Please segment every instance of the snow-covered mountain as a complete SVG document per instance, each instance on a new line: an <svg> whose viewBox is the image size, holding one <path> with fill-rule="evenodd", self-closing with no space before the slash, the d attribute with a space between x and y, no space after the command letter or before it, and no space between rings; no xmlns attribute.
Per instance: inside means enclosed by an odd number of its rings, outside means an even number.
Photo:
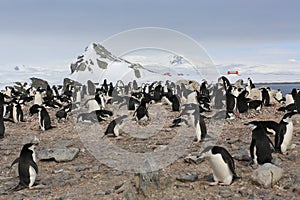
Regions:
<svg viewBox="0 0 300 200"><path fill-rule="evenodd" d="M121 58L116 56L100 44L93 43L88 46L82 54L78 56L74 63L70 65L71 72L72 74L70 78L85 84L88 79L94 82L101 82L106 79L115 83L119 80L123 80L125 82L136 80L138 82L151 82L155 80L174 80L185 79L202 80L198 73L189 62L182 57L168 52L154 52L147 50L140 52L135 52L135 54L125 55Z"/></svg>
<svg viewBox="0 0 300 200"><path fill-rule="evenodd" d="M88 80L95 82L102 82L102 80L106 79L115 83L117 81L121 79L125 79L127 81L138 80L155 75L156 73L143 67L142 65L137 63L131 62L125 59L115 56L104 47L99 44L93 43L86 47L83 54L79 55L74 63L72 63L70 67L71 71L71 78L80 82L84 83Z"/></svg>

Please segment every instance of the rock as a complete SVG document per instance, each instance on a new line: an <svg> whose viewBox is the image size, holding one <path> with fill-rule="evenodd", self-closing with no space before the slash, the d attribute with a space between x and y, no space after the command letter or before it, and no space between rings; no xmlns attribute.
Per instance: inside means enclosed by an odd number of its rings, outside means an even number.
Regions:
<svg viewBox="0 0 300 200"><path fill-rule="evenodd" d="M35 88L42 87L40 88L46 89L48 85L48 82L42 79L33 77L29 79L32 81L31 86Z"/></svg>
<svg viewBox="0 0 300 200"><path fill-rule="evenodd" d="M149 172L147 173L136 173L134 177L135 182L135 186L138 192L142 194L146 197L151 197L151 194L155 191L160 187L159 172Z"/></svg>
<svg viewBox="0 0 300 200"><path fill-rule="evenodd" d="M229 138L225 140L227 141L226 142L229 144L233 144L239 141L239 138Z"/></svg>
<svg viewBox="0 0 300 200"><path fill-rule="evenodd" d="M261 185L265 188L269 188L276 184L281 178L283 175L283 169L280 168L270 163L265 163L265 164L261 166L252 173L251 178L254 183Z"/></svg>
<svg viewBox="0 0 300 200"><path fill-rule="evenodd" d="M183 182L193 182L198 180L198 174L181 174L180 176L176 177L176 180Z"/></svg>
<svg viewBox="0 0 300 200"><path fill-rule="evenodd" d="M130 189L126 191L125 190L122 200L137 200L138 199L134 191Z"/></svg>
<svg viewBox="0 0 300 200"><path fill-rule="evenodd" d="M40 160L49 160L53 159L57 162L62 162L71 161L76 157L79 152L79 149L77 148L49 148L51 149L41 150L38 155L38 156Z"/></svg>
<svg viewBox="0 0 300 200"><path fill-rule="evenodd" d="M6 195L7 193L4 188L0 188L0 195Z"/></svg>
<svg viewBox="0 0 300 200"><path fill-rule="evenodd" d="M233 193L231 189L229 188L227 188L219 191L219 195L223 198L229 198L233 197Z"/></svg>
<svg viewBox="0 0 300 200"><path fill-rule="evenodd" d="M251 161L251 157L249 155L247 150L243 148L244 149L239 149L236 154L233 155L233 157L235 160L242 161Z"/></svg>
<svg viewBox="0 0 300 200"><path fill-rule="evenodd" d="M192 156L194 155L190 155L186 157L185 156L184 161L188 163L194 162L192 163L198 164L204 161L205 159L204 158L200 158L200 157L201 156L197 155Z"/></svg>

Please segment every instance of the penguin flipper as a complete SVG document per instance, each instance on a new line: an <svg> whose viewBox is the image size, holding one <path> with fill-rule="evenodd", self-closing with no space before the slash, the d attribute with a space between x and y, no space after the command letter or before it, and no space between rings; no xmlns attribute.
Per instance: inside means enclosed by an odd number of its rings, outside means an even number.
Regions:
<svg viewBox="0 0 300 200"><path fill-rule="evenodd" d="M38 173L38 167L36 163L36 161L35 163L32 159L29 163L29 165L33 167L36 172L37 175Z"/></svg>
<svg viewBox="0 0 300 200"><path fill-rule="evenodd" d="M17 164L15 163L19 162L20 157L19 159L19 157L15 159L11 165L10 168L12 168L14 164Z"/></svg>

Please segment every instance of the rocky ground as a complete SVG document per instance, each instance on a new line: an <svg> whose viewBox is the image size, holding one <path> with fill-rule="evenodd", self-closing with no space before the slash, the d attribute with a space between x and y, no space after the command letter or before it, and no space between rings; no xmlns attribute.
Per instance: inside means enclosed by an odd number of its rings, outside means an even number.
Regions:
<svg viewBox="0 0 300 200"><path fill-rule="evenodd" d="M244 123L255 119L260 120L274 120L278 122L284 114L276 111L274 107L264 108L261 113L251 112L241 115L236 119L229 121L224 121L222 128L218 128L219 135L216 144L225 147L235 158L237 173L241 178L237 180L230 186L209 186L212 176L208 161L199 160L199 163L195 163L185 157L196 155L203 149L203 143L197 144L192 143L193 138L190 128L186 127L173 129L169 128L172 120L178 113L169 113L169 106L164 105L162 110L155 107L149 108L151 120L137 125L132 121L127 122L135 125L128 127L124 127L122 136L118 138L111 137L103 138L110 143L127 151L137 154L151 153L170 148L169 145L179 132L186 134L189 144L183 147L178 143L179 148L174 150L178 158L173 160L168 154L160 158L162 162L168 160L173 161L157 171L150 173L134 173L122 170L118 170L118 166L106 166L103 161L114 160L108 156L104 158L99 155L100 150L95 147L101 138L108 122L102 122L96 125L86 124L76 124L71 115L66 122L59 123L54 119L55 109L49 109L55 128L44 132L39 129L37 116L29 117L28 112L29 104L24 109L26 122L14 123L6 122L6 131L5 138L0 141L0 152L2 159L0 166L0 199L130 199L219 199L223 198L236 199L298 199L300 194L300 115L294 115L293 120L294 124L293 149L289 150L287 155L273 154L275 165L284 170L283 177L275 184L268 188L258 185L252 181L251 174L258 166L249 166L249 150L251 138L251 130ZM37 185L33 190L26 189L16 192L9 190L18 184L17 165L12 168L10 166L14 159L18 156L23 144L31 141L36 136L40 141L37 152L39 171ZM42 152L50 148L70 148L72 147L80 150L70 161L58 162L53 159L47 160L41 160ZM124 156L122 162L127 166L135 165L133 161ZM152 132L147 136L147 126L152 126ZM214 125L208 121L208 129L212 130ZM139 137L139 132L145 132ZM172 147L177 144L176 139ZM94 144L95 149L89 147ZM76 112L72 115L76 116Z"/></svg>

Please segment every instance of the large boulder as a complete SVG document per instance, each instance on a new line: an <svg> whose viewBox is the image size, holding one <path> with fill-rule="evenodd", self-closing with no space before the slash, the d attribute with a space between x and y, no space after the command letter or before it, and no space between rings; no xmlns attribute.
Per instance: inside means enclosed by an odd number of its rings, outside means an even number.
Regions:
<svg viewBox="0 0 300 200"><path fill-rule="evenodd" d="M79 149L77 148L73 148L60 147L56 148L52 148L43 150L39 152L38 156L40 160L50 160L54 159L57 162L64 162L71 161L78 155L79 151Z"/></svg>
<svg viewBox="0 0 300 200"><path fill-rule="evenodd" d="M47 81L39 78L37 78L33 77L29 79L32 81L31 86L35 88L42 87L40 88L46 89L48 85L49 85Z"/></svg>
<svg viewBox="0 0 300 200"><path fill-rule="evenodd" d="M270 163L265 163L265 164L261 166L253 172L251 178L253 182L259 185L261 185L265 188L269 188L272 187L282 178L283 174L283 169L280 168Z"/></svg>

